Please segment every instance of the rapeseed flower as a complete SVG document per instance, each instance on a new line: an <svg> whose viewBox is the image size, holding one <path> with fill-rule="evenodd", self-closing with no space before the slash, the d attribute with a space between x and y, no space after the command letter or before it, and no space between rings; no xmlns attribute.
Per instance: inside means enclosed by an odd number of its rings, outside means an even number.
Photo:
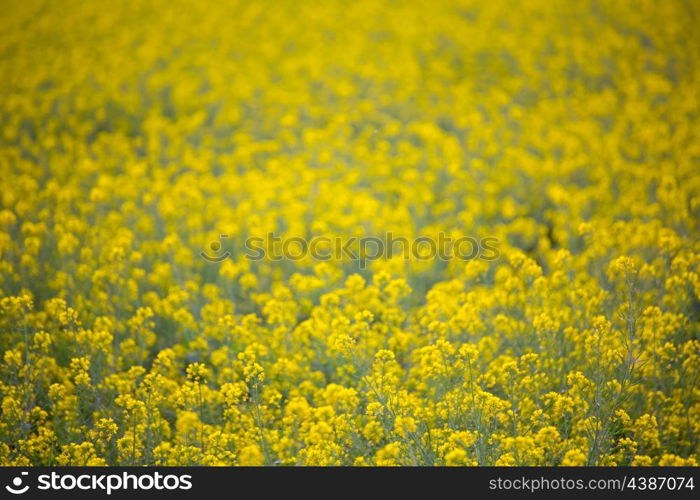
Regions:
<svg viewBox="0 0 700 500"><path fill-rule="evenodd" d="M407 2L280 1L265 9L244 1L52 2L28 0L8 6L1 21L0 88L0 465L370 465L542 465L697 466L700 459L700 159L700 45L697 2L670 0L571 2L566 0ZM382 234L408 241L490 237L499 243L493 258L427 258L397 246L381 258L351 257L328 242ZM292 258L247 258L246 243L278 234ZM318 253L339 258L317 259L302 251L316 237Z"/></svg>

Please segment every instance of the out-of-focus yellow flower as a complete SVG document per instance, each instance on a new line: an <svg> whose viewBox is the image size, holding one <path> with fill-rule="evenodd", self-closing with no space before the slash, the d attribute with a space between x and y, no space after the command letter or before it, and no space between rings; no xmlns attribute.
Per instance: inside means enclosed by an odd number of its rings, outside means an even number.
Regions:
<svg viewBox="0 0 700 500"><path fill-rule="evenodd" d="M423 2L374 0L310 2L279 1L266 10L241 0L128 2L109 10L100 2L24 0L3 9L0 76L0 465L209 465L504 465L697 465L700 458L700 320L700 118L697 1L570 2L564 0Z"/></svg>

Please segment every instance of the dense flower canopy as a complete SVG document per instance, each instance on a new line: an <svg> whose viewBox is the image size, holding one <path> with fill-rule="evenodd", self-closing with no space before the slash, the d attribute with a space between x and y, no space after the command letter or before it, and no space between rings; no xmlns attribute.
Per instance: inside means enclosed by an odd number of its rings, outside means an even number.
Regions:
<svg viewBox="0 0 700 500"><path fill-rule="evenodd" d="M700 455L700 42L698 3L678 0L388 1L63 1L22 0L4 6L0 31L0 465L697 465ZM352 259L249 259L243 251L246 238L273 233L288 237L352 237L390 233L404 237L497 237L498 259L378 258L361 267ZM224 234L228 258L214 264L199 256Z"/></svg>

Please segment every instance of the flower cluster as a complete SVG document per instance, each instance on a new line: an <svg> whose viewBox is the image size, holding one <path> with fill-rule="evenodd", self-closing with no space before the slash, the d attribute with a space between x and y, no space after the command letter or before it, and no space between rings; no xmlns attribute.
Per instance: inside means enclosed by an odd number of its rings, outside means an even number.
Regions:
<svg viewBox="0 0 700 500"><path fill-rule="evenodd" d="M25 0L6 7L0 47L0 465L699 465L700 453L700 36L696 1L421 1L227 2L172 0L118 2ZM322 236L332 241L376 234L498 238L500 259L472 261L387 257L359 266L355 260L248 260L244 242L273 232L286 239ZM228 237L207 251L231 254L219 263L201 258L199 252L223 233Z"/></svg>

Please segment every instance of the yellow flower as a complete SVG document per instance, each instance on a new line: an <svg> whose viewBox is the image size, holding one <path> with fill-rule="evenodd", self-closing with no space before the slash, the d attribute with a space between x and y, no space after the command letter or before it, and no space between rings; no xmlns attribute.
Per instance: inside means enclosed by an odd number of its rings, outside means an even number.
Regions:
<svg viewBox="0 0 700 500"><path fill-rule="evenodd" d="M700 436L700 321L700 162L697 36L692 28L697 3L681 0L583 3L494 0L470 7L458 2L384 1L275 2L275 8L252 9L243 2L152 0L109 9L95 0L71 3L26 1L4 8L0 96L0 466L430 465L697 465Z"/></svg>
<svg viewBox="0 0 700 500"><path fill-rule="evenodd" d="M394 429L395 433L402 437L406 437L410 434L416 432L417 426L415 420L411 417L404 417L399 415L395 418L394 425Z"/></svg>
<svg viewBox="0 0 700 500"><path fill-rule="evenodd" d="M264 461L264 456L260 448L256 445L248 445L240 450L238 460L240 465L247 466L258 466L263 465Z"/></svg>
<svg viewBox="0 0 700 500"><path fill-rule="evenodd" d="M586 465L587 458L584 452L579 449L573 449L566 452L562 460L561 465L564 466L581 466Z"/></svg>

